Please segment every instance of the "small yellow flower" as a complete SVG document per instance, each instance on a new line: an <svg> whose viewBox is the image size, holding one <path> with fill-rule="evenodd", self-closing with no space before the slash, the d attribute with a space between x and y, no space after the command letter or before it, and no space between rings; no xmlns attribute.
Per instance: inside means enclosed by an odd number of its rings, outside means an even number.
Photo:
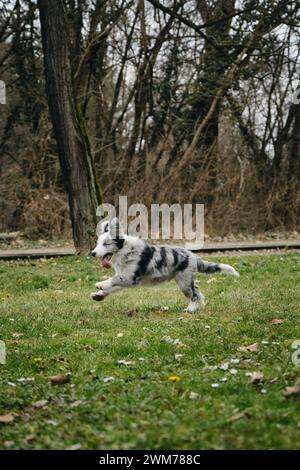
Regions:
<svg viewBox="0 0 300 470"><path fill-rule="evenodd" d="M37 358L33 358L33 362L37 364L38 365L43 365L45 361L42 357L35 357Z"/></svg>
<svg viewBox="0 0 300 470"><path fill-rule="evenodd" d="M177 383L181 381L181 378L178 376L176 375L172 375L168 377L168 380L172 382Z"/></svg>

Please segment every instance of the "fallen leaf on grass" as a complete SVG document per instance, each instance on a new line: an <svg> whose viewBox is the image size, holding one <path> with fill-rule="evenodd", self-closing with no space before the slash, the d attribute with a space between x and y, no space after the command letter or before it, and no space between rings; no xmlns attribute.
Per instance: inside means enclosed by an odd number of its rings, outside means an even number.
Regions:
<svg viewBox="0 0 300 470"><path fill-rule="evenodd" d="M13 446L14 445L14 441L4 441L4 446L5 448L9 448Z"/></svg>
<svg viewBox="0 0 300 470"><path fill-rule="evenodd" d="M300 379L298 379L293 386L289 387L287 387L283 393L286 398L288 398L292 396L297 395L300 393Z"/></svg>
<svg viewBox="0 0 300 470"><path fill-rule="evenodd" d="M178 339L175 339L174 342L174 346L175 344L176 348L180 349L181 348L185 348L183 347L187 346Z"/></svg>
<svg viewBox="0 0 300 470"><path fill-rule="evenodd" d="M59 423L55 420L50 420L52 419L48 420L47 419L47 423L50 425L55 427L58 426Z"/></svg>
<svg viewBox="0 0 300 470"><path fill-rule="evenodd" d="M250 377L251 381L252 384L256 384L260 383L264 380L264 376L263 372L257 371L255 371L253 372L245 374Z"/></svg>
<svg viewBox="0 0 300 470"><path fill-rule="evenodd" d="M176 346L176 348L181 349L179 348L184 348L186 345L179 340L178 338L174 339L172 337L168 336L164 336L161 340L161 342L164 342L172 344Z"/></svg>
<svg viewBox="0 0 300 470"><path fill-rule="evenodd" d="M175 356L174 356L176 360L180 361L183 356L183 354L175 354Z"/></svg>
<svg viewBox="0 0 300 470"><path fill-rule="evenodd" d="M106 383L108 383L116 379L112 376L107 377L103 378L103 382Z"/></svg>
<svg viewBox="0 0 300 470"><path fill-rule="evenodd" d="M47 403L48 405L48 400L39 400L39 401L32 403L32 406L37 409L46 407Z"/></svg>
<svg viewBox="0 0 300 470"><path fill-rule="evenodd" d="M191 391L189 397L191 400L195 400L200 399L200 395L198 393Z"/></svg>
<svg viewBox="0 0 300 470"><path fill-rule="evenodd" d="M74 451L79 450L83 447L82 446L80 443L77 443L73 445L66 450L69 450Z"/></svg>
<svg viewBox="0 0 300 470"><path fill-rule="evenodd" d="M8 414L0 416L0 423L5 424L9 424L13 422L14 420L14 416L10 414Z"/></svg>
<svg viewBox="0 0 300 470"><path fill-rule="evenodd" d="M259 351L259 348L258 343L254 343L248 346L243 346L239 347L239 351L244 352L246 351L257 352Z"/></svg>
<svg viewBox="0 0 300 470"><path fill-rule="evenodd" d="M77 400L75 401L70 404L70 408L76 408L82 404L83 402L81 400Z"/></svg>
<svg viewBox="0 0 300 470"><path fill-rule="evenodd" d="M12 334L12 337L17 339L21 337L22 335L23 337L23 333L18 333L16 332Z"/></svg>
<svg viewBox="0 0 300 470"><path fill-rule="evenodd" d="M13 387L15 388L16 386L16 384L12 382L8 381L7 384L8 386Z"/></svg>
<svg viewBox="0 0 300 470"><path fill-rule="evenodd" d="M241 361L237 358L232 358L231 360L230 358L230 363L233 364L239 364L240 362Z"/></svg>
<svg viewBox="0 0 300 470"><path fill-rule="evenodd" d="M240 419L245 417L246 415L244 411L243 412L239 412L233 415L227 419L227 422L232 422Z"/></svg>
<svg viewBox="0 0 300 470"><path fill-rule="evenodd" d="M31 377L20 377L22 378L18 378L17 381L20 383L26 383L35 381L35 379Z"/></svg>
<svg viewBox="0 0 300 470"><path fill-rule="evenodd" d="M271 320L270 324L276 325L283 324L284 322L284 320L283 319L279 319L275 318L276 319Z"/></svg>
<svg viewBox="0 0 300 470"><path fill-rule="evenodd" d="M161 340L161 342L163 342L172 343L173 341L173 339L169 336L163 336Z"/></svg>
<svg viewBox="0 0 300 470"><path fill-rule="evenodd" d="M213 388L219 388L220 384L218 383L212 383L211 386Z"/></svg>
<svg viewBox="0 0 300 470"><path fill-rule="evenodd" d="M228 370L229 366L229 362L222 362L219 367L220 369L225 371Z"/></svg>
<svg viewBox="0 0 300 470"><path fill-rule="evenodd" d="M70 375L62 374L58 374L60 375L51 376L50 378L52 386L53 385L60 385L68 383L70 380Z"/></svg>
<svg viewBox="0 0 300 470"><path fill-rule="evenodd" d="M90 352L93 351L93 347L90 345L85 345L84 348L86 352Z"/></svg>
<svg viewBox="0 0 300 470"><path fill-rule="evenodd" d="M118 363L119 364L127 366L134 365L134 362L133 361L119 360Z"/></svg>
<svg viewBox="0 0 300 470"><path fill-rule="evenodd" d="M274 378L269 380L268 383L272 385L273 384L277 383L278 379L278 377L276 377Z"/></svg>

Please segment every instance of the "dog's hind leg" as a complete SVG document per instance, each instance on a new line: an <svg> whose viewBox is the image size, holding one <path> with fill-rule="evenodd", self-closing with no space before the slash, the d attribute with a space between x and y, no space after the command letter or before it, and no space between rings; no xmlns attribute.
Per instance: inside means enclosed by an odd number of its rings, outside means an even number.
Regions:
<svg viewBox="0 0 300 470"><path fill-rule="evenodd" d="M205 303L204 297L201 293L198 288L194 283L193 274L189 275L184 272L177 274L175 279L179 287L185 296L191 300L186 310L187 312L192 313L204 307Z"/></svg>

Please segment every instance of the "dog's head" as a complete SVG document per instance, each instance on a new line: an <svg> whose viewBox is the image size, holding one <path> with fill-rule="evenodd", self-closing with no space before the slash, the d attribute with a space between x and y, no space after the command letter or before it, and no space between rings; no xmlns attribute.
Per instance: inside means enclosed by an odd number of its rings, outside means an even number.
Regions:
<svg viewBox="0 0 300 470"><path fill-rule="evenodd" d="M92 256L102 257L101 263L104 268L111 269L111 257L124 247L125 240L120 223L117 217L109 221L104 221L100 226L100 231L96 246L92 252Z"/></svg>

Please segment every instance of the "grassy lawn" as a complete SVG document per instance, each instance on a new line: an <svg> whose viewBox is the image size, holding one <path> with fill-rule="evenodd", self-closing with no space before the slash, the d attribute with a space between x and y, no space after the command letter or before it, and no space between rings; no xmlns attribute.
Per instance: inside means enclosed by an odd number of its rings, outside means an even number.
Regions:
<svg viewBox="0 0 300 470"><path fill-rule="evenodd" d="M96 260L69 258L21 263L0 263L0 337L7 345L7 364L0 366L0 416L11 415L12 422L0 425L0 448L18 449L119 448L190 449L194 448L215 449L269 449L300 448L300 394L287 399L283 393L286 387L293 385L300 374L291 359L293 341L300 338L300 254L291 254L217 258L221 261L232 263L242 273L239 279L226 276L198 276L199 285L206 298L207 306L201 313L191 315L183 312L187 302L174 282L151 288L141 288L123 291L99 303L89 300L89 293L94 290L94 283L110 273L100 269ZM49 376L70 373L70 382L62 385L52 385ZM251 372L263 372L263 379L256 384L251 382ZM240 351L239 347L254 344L257 351ZM283 319L281 324L271 324L272 319Z"/></svg>

